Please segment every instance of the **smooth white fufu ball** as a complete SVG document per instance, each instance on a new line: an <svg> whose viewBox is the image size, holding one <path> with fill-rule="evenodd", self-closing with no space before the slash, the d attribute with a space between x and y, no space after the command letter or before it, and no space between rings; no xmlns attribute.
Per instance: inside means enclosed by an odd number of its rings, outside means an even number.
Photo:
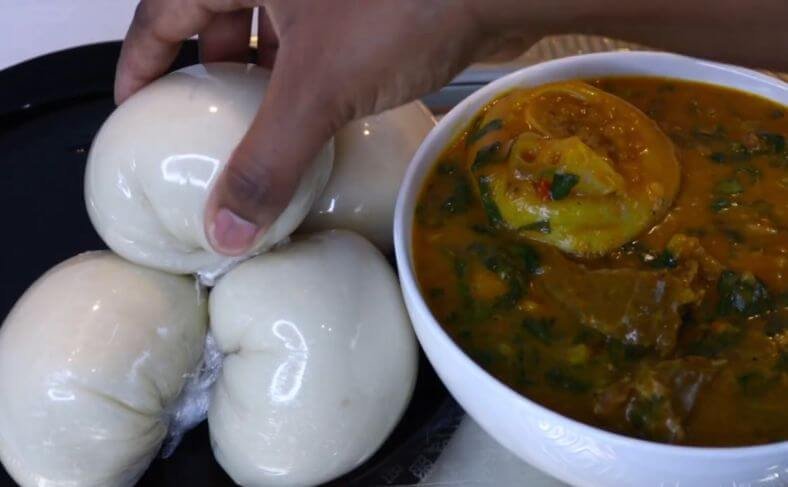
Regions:
<svg viewBox="0 0 788 487"><path fill-rule="evenodd" d="M139 479L158 451L167 432L167 408L174 403L202 355L207 326L207 300L201 296L194 279L140 267L107 252L93 252L69 259L43 275L17 302L0 329L0 461L15 480L24 487L59 486L131 486Z"/></svg>
<svg viewBox="0 0 788 487"><path fill-rule="evenodd" d="M205 206L210 191L233 151L251 124L262 102L269 79L269 71L253 65L219 63L192 66L167 75L145 87L118 107L102 126L91 147L85 177L85 193L88 212L95 229L111 249L134 263L175 273L199 273L211 278L242 258L230 258L215 253L210 246L204 227ZM288 207L259 240L250 254L264 250L288 236L302 221L329 178L333 159L333 143L328 143L304 175Z"/></svg>
<svg viewBox="0 0 788 487"><path fill-rule="evenodd" d="M315 203L299 231L308 232L339 228L356 231L371 241L383 252L390 252L393 248L392 230L394 209L399 189L410 161L426 136L435 125L435 119L427 108L420 102L412 102L396 108L351 122L336 134L334 168L327 186Z"/></svg>
<svg viewBox="0 0 788 487"><path fill-rule="evenodd" d="M210 296L211 332L225 356L223 369L214 389L208 419L214 456L234 481L243 486L309 486L334 479L360 465L379 448L403 414L414 388L418 359L416 342L393 271L378 250L357 234L345 231L333 231L310 236L244 262L220 279Z"/></svg>

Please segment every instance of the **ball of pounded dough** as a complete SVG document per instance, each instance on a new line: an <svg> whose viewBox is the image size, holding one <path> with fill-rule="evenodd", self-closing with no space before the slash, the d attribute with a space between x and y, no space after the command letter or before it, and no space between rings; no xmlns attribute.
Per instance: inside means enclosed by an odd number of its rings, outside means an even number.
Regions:
<svg viewBox="0 0 788 487"><path fill-rule="evenodd" d="M235 482L245 486L301 486L321 483L348 472L372 455L392 430L409 402L417 371L417 347L394 274L381 254L361 236L345 231L333 231L316 235L246 261L225 275L210 294L211 330L226 357L221 376L215 386L209 413L209 424L214 455Z"/></svg>
<svg viewBox="0 0 788 487"><path fill-rule="evenodd" d="M209 276L218 273L235 260L214 253L204 231L204 210L209 193L231 154L249 127L262 101L269 78L268 71L252 65L220 63L192 66L170 74L154 82L123 103L106 121L96 137L90 150L85 180L86 202L91 221L108 246L125 258L143 265L176 273L202 273ZM300 224L329 178L333 159L333 146L330 142L317 157L303 177L288 207L256 244L255 251L264 250L286 237Z"/></svg>
<svg viewBox="0 0 788 487"><path fill-rule="evenodd" d="M165 409L173 402L201 357L207 325L207 299L201 297L193 279L139 267L108 252L95 252L71 258L47 272L19 299L0 329L0 460L16 481L23 486L133 486L155 456L166 433Z"/></svg>
<svg viewBox="0 0 788 487"><path fill-rule="evenodd" d="M393 248L392 232L394 207L399 189L410 161L423 140L435 124L435 120L427 108L420 102L413 102L374 116L366 117L350 123L335 135L336 152L333 172L326 188L311 209L301 228L305 232L341 228L356 231L374 243L382 252L390 252Z"/></svg>

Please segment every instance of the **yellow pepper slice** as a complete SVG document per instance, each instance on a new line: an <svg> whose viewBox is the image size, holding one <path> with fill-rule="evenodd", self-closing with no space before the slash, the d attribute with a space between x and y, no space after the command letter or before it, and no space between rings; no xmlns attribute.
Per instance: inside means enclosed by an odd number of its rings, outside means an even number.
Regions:
<svg viewBox="0 0 788 487"><path fill-rule="evenodd" d="M484 206L492 223L505 227L524 237L553 245L566 252L582 256L602 255L630 241L662 219L674 200L680 185L680 167L672 143L656 124L638 109L620 98L582 82L573 81L549 84L532 89L520 89L508 93L489 104L469 137L468 163Z"/></svg>

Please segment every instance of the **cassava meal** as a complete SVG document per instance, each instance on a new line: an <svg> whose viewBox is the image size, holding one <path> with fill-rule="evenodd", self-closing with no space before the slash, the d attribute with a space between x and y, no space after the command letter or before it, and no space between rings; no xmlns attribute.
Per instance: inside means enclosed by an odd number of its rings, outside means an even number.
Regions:
<svg viewBox="0 0 788 487"><path fill-rule="evenodd" d="M788 161L788 114L785 107L755 96L712 85L668 79L625 77L555 83L507 92L486 105L438 159L419 197L413 236L414 262L422 292L435 317L455 340L480 366L525 396L574 419L619 433L666 443L712 446L750 445L788 440Z"/></svg>
<svg viewBox="0 0 788 487"><path fill-rule="evenodd" d="M116 109L93 141L85 174L85 201L95 229L113 251L88 252L59 264L31 285L0 325L0 484L6 472L22 487L64 485L72 487L148 485L156 480L144 476L154 458L171 454L184 433L206 419L214 458L234 482L246 486L306 486L329 482L359 467L379 449L404 414L413 393L418 369L418 348L394 273L382 253L367 238L386 251L392 246L391 221L396 196L406 165L435 120L419 102L358 120L337 132L335 153L330 142L303 175L287 208L259 239L252 256L232 257L217 254L208 242L203 222L208 194L266 95L269 72L254 65L220 63L187 67L151 83ZM153 468L153 478L168 477L167 467Z"/></svg>

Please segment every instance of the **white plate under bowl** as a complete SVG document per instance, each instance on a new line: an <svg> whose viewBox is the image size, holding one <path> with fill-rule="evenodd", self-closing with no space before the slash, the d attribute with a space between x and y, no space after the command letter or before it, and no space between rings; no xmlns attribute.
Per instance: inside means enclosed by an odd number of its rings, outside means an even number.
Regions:
<svg viewBox="0 0 788 487"><path fill-rule="evenodd" d="M577 422L541 406L509 388L473 362L446 333L431 313L420 293L413 265L411 244L415 205L425 179L442 152L455 136L489 100L513 87L527 87L560 80L622 75L652 76L700 81L739 89L788 105L788 85L774 78L746 69L671 54L647 52L610 52L569 57L528 67L500 79L475 92L449 112L430 133L414 156L400 191L394 219L394 234L397 262L404 298L419 340L433 366L452 394L465 409L493 438L524 460L559 479L577 486L736 486L743 485L788 486L788 442L738 448L706 448L667 445L626 437Z"/></svg>

